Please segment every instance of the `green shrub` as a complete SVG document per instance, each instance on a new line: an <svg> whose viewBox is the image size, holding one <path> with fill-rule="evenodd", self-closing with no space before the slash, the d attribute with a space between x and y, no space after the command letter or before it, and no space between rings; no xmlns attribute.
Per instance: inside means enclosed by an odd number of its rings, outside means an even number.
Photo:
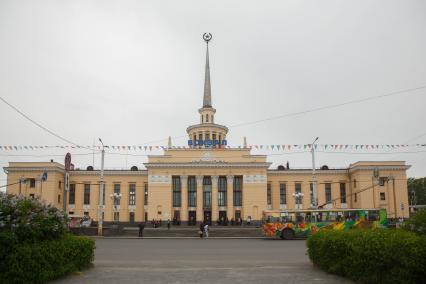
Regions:
<svg viewBox="0 0 426 284"><path fill-rule="evenodd" d="M37 199L28 198L21 196L16 196L0 193L0 233L10 233L21 242L31 242L59 238L67 232L67 225L68 219L60 210Z"/></svg>
<svg viewBox="0 0 426 284"><path fill-rule="evenodd" d="M321 231L309 237L307 241L308 251L309 256L312 262L328 272L348 277L358 282L365 283L422 283L426 277L426 237L417 235L411 232L400 230L386 230L379 229L375 230Z"/></svg>
<svg viewBox="0 0 426 284"><path fill-rule="evenodd" d="M86 237L81 237L66 235L59 239L45 241L33 243L25 243L14 246L8 250L8 254L1 259L0 266L0 277L1 283L43 283L74 271L80 270L90 265L94 258L94 252L95 244L94 240Z"/></svg>
<svg viewBox="0 0 426 284"><path fill-rule="evenodd" d="M422 209L418 211L411 217L406 221L402 224L402 229L409 231L411 231L421 235L426 235L426 209Z"/></svg>

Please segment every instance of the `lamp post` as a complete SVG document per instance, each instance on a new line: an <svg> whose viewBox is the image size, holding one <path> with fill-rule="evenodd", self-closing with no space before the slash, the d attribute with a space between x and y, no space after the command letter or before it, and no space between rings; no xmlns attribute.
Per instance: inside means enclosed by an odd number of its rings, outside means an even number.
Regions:
<svg viewBox="0 0 426 284"><path fill-rule="evenodd" d="M98 236L102 236L103 234L103 219L104 199L104 156L105 154L104 145L101 139L99 138L100 143L102 144L101 159L101 163L100 182L99 199L98 218Z"/></svg>
<svg viewBox="0 0 426 284"><path fill-rule="evenodd" d="M117 210L117 205L116 203L120 204L120 200L122 196L122 194L120 193L112 193L114 194L110 194L110 198L112 199L112 202L114 210L111 211L113 211L112 215L113 213L113 221L115 221L114 218L114 214ZM119 221L118 219L117 221Z"/></svg>
<svg viewBox="0 0 426 284"><path fill-rule="evenodd" d="M319 137L316 137L312 144L311 150L312 158L312 179L313 189L312 187L313 194L312 207L314 208L318 208L317 191L317 182L316 178L315 161L315 143L318 141Z"/></svg>
<svg viewBox="0 0 426 284"><path fill-rule="evenodd" d="M295 209L300 209L300 203L302 202L300 202L302 199L304 195L302 192L297 192L292 194L295 199L296 206L297 208Z"/></svg>

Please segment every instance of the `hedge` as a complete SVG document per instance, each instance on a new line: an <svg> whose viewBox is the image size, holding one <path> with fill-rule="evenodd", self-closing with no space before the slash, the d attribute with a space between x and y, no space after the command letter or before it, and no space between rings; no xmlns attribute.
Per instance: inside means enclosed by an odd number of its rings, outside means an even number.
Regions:
<svg viewBox="0 0 426 284"><path fill-rule="evenodd" d="M321 231L309 237L307 241L308 250L308 254L311 261L325 271L350 278L360 283L424 283L426 276L426 237L418 235L414 233L402 230L381 229L373 230L363 230L338 231Z"/></svg>
<svg viewBox="0 0 426 284"><path fill-rule="evenodd" d="M0 283L46 283L47 281L55 279L68 273L88 267L94 258L94 252L95 244L94 240L86 237L82 237L67 235L59 239L49 240L31 243L14 243L13 237L8 240L12 243L8 247L4 246L8 239L4 234L0 239L2 242L1 246L3 250L0 254Z"/></svg>

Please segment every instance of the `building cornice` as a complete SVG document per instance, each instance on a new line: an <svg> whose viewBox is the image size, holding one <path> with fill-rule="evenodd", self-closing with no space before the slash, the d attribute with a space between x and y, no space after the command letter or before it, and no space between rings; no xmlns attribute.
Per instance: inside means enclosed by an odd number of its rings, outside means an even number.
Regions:
<svg viewBox="0 0 426 284"><path fill-rule="evenodd" d="M312 169L293 169L289 170L268 170L267 173L269 175L288 175L299 174L312 175ZM316 170L315 173L317 175L338 174L347 174L349 170L345 169L332 169L328 170Z"/></svg>
<svg viewBox="0 0 426 284"><path fill-rule="evenodd" d="M189 163L143 163L147 169L160 168L261 168L266 169L272 164L267 162L263 163L234 163L214 162L193 162Z"/></svg>
<svg viewBox="0 0 426 284"><path fill-rule="evenodd" d="M13 172L54 172L65 173L65 171L63 168L59 167L5 167L3 168L6 173Z"/></svg>
<svg viewBox="0 0 426 284"><path fill-rule="evenodd" d="M126 170L104 170L104 175L107 176L129 176L127 175L136 176L147 176L148 174L147 170L140 170L136 171ZM88 170L72 170L74 171L70 171L70 176L80 175L99 176L100 176L100 170L86 171Z"/></svg>
<svg viewBox="0 0 426 284"><path fill-rule="evenodd" d="M360 171L358 170L365 171L372 171L376 169L383 170L407 170L412 166L408 165L380 165L374 166L376 165L373 165L369 166L356 166L349 168L349 172Z"/></svg>
<svg viewBox="0 0 426 284"><path fill-rule="evenodd" d="M201 123L203 124L198 124L189 126L187 129L187 133L194 129L201 128L218 128L223 130L227 133L228 132L228 128L226 126L213 123Z"/></svg>

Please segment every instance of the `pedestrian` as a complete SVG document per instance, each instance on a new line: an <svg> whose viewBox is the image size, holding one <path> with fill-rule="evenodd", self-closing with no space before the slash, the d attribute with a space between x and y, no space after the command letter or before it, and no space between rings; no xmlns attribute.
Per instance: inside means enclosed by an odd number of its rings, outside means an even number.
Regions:
<svg viewBox="0 0 426 284"><path fill-rule="evenodd" d="M207 223L204 227L204 229L205 237L208 238L208 233L209 227Z"/></svg>
<svg viewBox="0 0 426 284"><path fill-rule="evenodd" d="M203 238L203 233L204 227L203 223L200 223L199 233L198 231L200 238Z"/></svg>
<svg viewBox="0 0 426 284"><path fill-rule="evenodd" d="M141 237L143 237L143 232L145 225L142 221L138 226L139 226L139 237L143 238Z"/></svg>
<svg viewBox="0 0 426 284"><path fill-rule="evenodd" d="M247 225L250 226L251 224L251 216L248 216L247 219Z"/></svg>
<svg viewBox="0 0 426 284"><path fill-rule="evenodd" d="M170 229L170 219L168 219L167 223L167 227L169 231Z"/></svg>

